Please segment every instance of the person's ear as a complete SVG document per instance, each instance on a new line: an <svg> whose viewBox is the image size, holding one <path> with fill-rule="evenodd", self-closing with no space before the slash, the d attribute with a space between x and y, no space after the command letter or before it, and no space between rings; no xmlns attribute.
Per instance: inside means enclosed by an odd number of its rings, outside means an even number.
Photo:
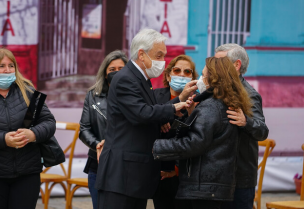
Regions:
<svg viewBox="0 0 304 209"><path fill-rule="evenodd" d="M241 60L237 59L239 60L236 60L233 64L237 72L240 74L240 69L242 64Z"/></svg>
<svg viewBox="0 0 304 209"><path fill-rule="evenodd" d="M171 82L171 76L169 74L165 74L166 80L169 82Z"/></svg>
<svg viewBox="0 0 304 209"><path fill-rule="evenodd" d="M144 52L141 48L138 52L138 58L142 63L144 60L144 55L143 57Z"/></svg>

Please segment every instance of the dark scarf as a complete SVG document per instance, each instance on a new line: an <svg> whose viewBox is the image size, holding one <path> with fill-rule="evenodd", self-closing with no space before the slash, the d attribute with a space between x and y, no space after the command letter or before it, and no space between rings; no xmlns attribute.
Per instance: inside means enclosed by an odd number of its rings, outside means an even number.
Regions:
<svg viewBox="0 0 304 209"><path fill-rule="evenodd" d="M207 89L207 90L200 94L195 97L194 97L193 101L196 102L201 102L205 100L211 96L213 95L213 89L215 88L211 87Z"/></svg>

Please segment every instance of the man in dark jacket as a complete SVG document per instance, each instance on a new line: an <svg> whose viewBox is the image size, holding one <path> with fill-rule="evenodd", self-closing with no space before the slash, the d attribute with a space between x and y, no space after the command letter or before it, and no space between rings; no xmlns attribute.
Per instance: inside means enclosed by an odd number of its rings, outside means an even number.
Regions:
<svg viewBox="0 0 304 209"><path fill-rule="evenodd" d="M164 71L164 57L166 53L165 37L159 33L151 29L146 29L139 32L132 41L131 48L131 59L123 69L116 74L111 83L108 95L107 118L108 125L106 131L105 144L99 159L99 163L96 183L96 187L99 191L99 208L124 209L130 208L135 209L146 209L147 199L152 197L156 190L160 176L160 162L154 161L152 154L152 147L155 140L159 137L160 131L160 125L174 119L174 113L180 111L187 103L176 103L185 100L190 96L184 92L171 103L162 105L157 104L150 81L151 78L157 77ZM189 93L196 90L195 82L192 82L193 87L189 89Z"/></svg>
<svg viewBox="0 0 304 209"><path fill-rule="evenodd" d="M237 181L234 196L234 201L222 205L222 209L252 209L255 195L255 187L257 183L258 153L258 141L264 141L268 136L269 130L265 123L262 107L262 99L260 94L241 76L246 73L249 63L249 59L247 53L244 48L236 44L225 44L216 48L215 53L216 51L215 57L222 57L227 56L233 63L239 75L241 81L248 93L252 101L253 105L252 110L254 117L250 118L243 114L242 110L234 110L227 111L228 115L228 118L233 119L229 122L240 127L240 140L238 157L237 162Z"/></svg>

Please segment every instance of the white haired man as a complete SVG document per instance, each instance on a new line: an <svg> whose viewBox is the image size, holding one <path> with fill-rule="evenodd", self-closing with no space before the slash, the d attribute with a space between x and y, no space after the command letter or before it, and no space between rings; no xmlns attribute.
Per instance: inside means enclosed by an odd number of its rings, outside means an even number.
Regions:
<svg viewBox="0 0 304 209"><path fill-rule="evenodd" d="M255 195L255 187L257 183L258 153L258 141L264 141L268 136L269 130L265 123L262 107L262 99L259 93L241 76L246 73L249 63L249 59L247 53L244 48L236 44L225 44L216 48L215 52L215 57L222 57L227 56L233 63L239 75L240 80L247 91L252 101L253 105L252 110L253 114L252 118L246 116L241 109L239 110L227 110L228 118L233 119L229 122L240 127L240 132L239 151L237 161L237 179L233 202L226 202L222 205L221 209L252 209Z"/></svg>
<svg viewBox="0 0 304 209"><path fill-rule="evenodd" d="M96 187L99 191L98 207L103 209L107 208L116 209L146 209L147 198L152 198L157 188L160 177L160 162L153 159L152 150L154 141L159 137L160 131L160 125L164 124L174 119L174 114L179 112L186 104L185 102L191 92L197 91L196 80L187 84L180 96L166 104L160 105L156 101L151 84L150 79L157 77L163 72L165 64L164 58L166 54L165 37L159 33L151 29L144 29L137 34L133 39L131 45L131 59L122 70L118 72L112 80L108 95L107 112L107 127L104 147L99 159Z"/></svg>

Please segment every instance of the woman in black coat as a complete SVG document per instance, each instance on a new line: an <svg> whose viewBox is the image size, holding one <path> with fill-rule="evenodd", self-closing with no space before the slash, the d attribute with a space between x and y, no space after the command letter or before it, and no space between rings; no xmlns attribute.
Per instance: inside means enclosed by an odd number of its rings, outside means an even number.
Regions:
<svg viewBox="0 0 304 209"><path fill-rule="evenodd" d="M164 104L171 100L180 95L184 88L186 84L192 80L196 80L198 75L195 69L195 64L189 56L185 55L180 55L171 60L164 72L163 85L164 83L165 88L154 89L154 93L158 104ZM177 191L178 185L178 168L176 165L176 161L163 161L161 164L161 178L159 183L158 188L153 198L153 201L155 209L173 209L184 208L185 204L189 204L184 201L176 200L175 197ZM167 134L163 132L161 138L166 138L171 137Z"/></svg>
<svg viewBox="0 0 304 209"><path fill-rule="evenodd" d="M1 48L0 51L0 137L0 207L4 209L32 209L36 207L38 197L40 190L40 173L42 170L41 153L40 155L39 143L43 143L54 135L56 127L56 122L46 105L44 105L35 126L30 129L26 129L22 127L24 117L27 111L34 88L33 84L28 80L23 77L19 71L15 58L11 51Z"/></svg>
<svg viewBox="0 0 304 209"><path fill-rule="evenodd" d="M117 50L108 54L103 61L100 67L96 77L96 82L89 90L85 98L83 110L80 122L80 132L79 137L82 142L89 148L88 156L89 156L85 167L84 172L88 174L88 179L89 189L91 196L93 204L94 209L97 208L97 199L98 191L94 188L95 184L98 165L97 156L97 151L100 150L101 145L101 141L104 139L107 122L106 116L107 106L107 95L109 87L110 82L115 73L123 68L128 61L128 60L124 52Z"/></svg>
<svg viewBox="0 0 304 209"><path fill-rule="evenodd" d="M235 180L236 160L238 144L238 127L229 123L226 112L230 106L235 109L241 108L247 115L252 116L251 103L247 93L240 81L236 71L232 63L227 57L221 58L216 58L212 57L206 59L206 65L203 71L203 75L197 84L201 94L195 97L193 96L186 102L189 104L188 113L190 115L186 121L187 124L192 124L189 131L184 135L180 134L173 138L169 139L160 139L154 142L153 152L155 159L162 160L180 160L179 169L180 183L176 197L180 199L188 199L194 209L199 208L218 209L223 201L232 201L235 184ZM192 99L194 97L199 103L196 108Z"/></svg>

